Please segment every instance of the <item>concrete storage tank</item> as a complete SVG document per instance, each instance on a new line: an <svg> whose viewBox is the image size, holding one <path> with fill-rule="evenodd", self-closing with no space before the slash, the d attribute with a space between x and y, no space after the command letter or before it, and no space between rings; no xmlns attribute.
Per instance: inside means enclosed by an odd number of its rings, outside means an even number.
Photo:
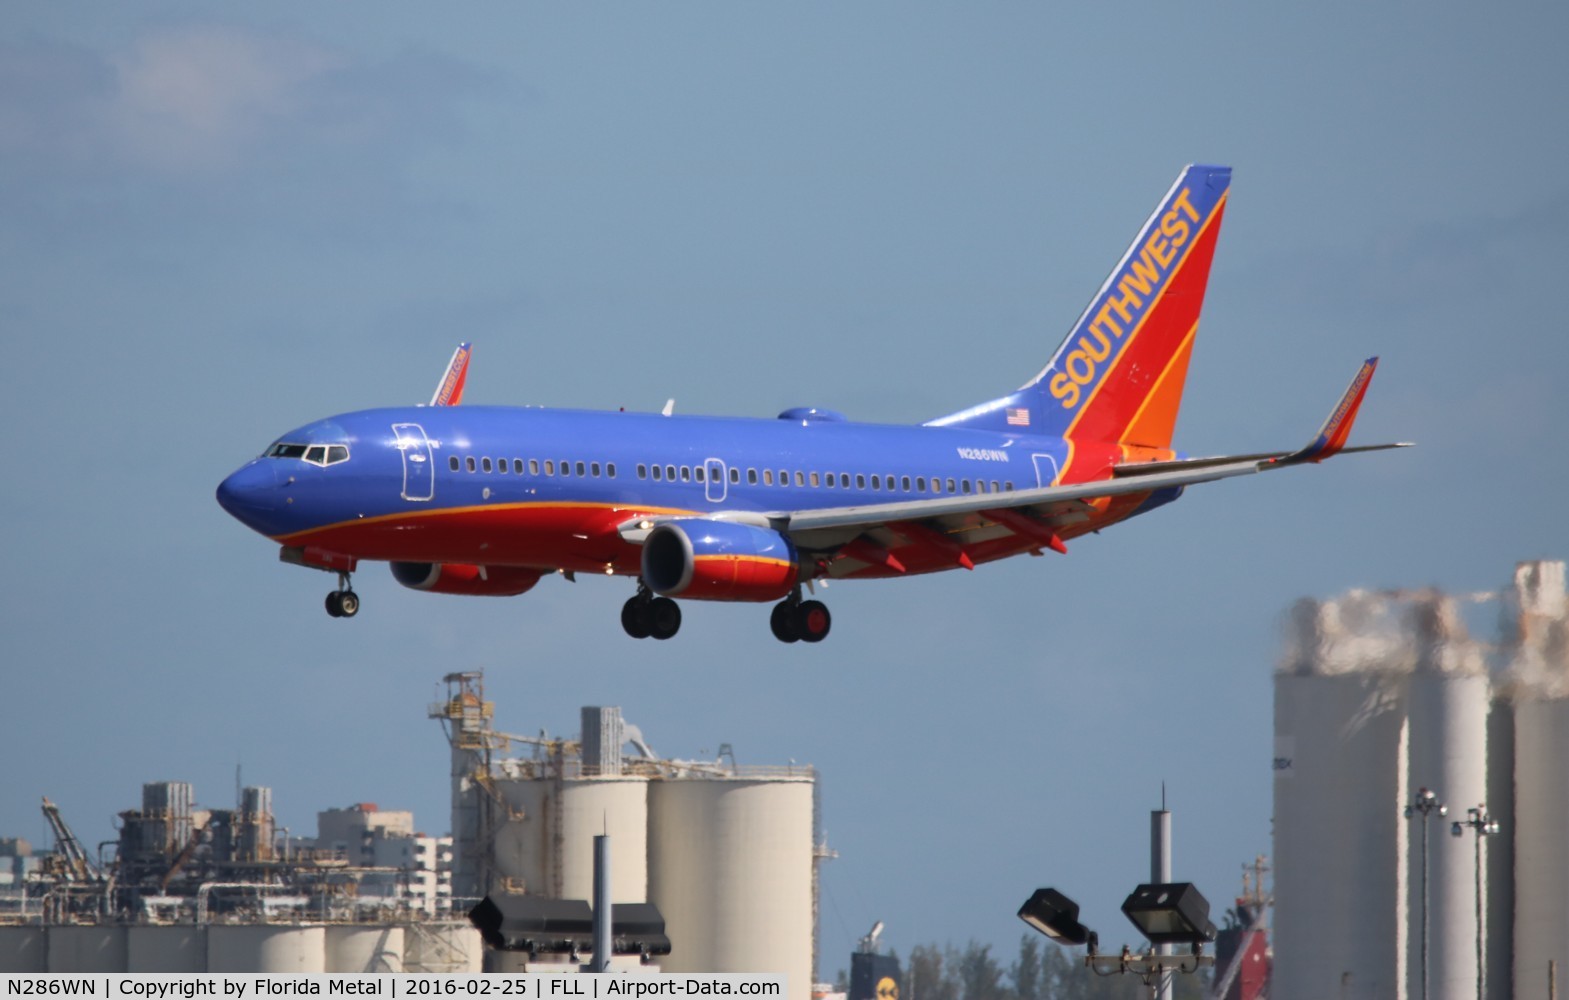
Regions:
<svg viewBox="0 0 1569 1000"><path fill-rule="evenodd" d="M1353 649L1350 636L1366 627L1353 616L1369 609L1308 601L1297 606L1287 655L1275 677L1274 846L1275 859L1274 968L1271 995L1279 1000L1309 1000L1395 997L1402 994L1405 853L1400 806L1407 793L1404 783L1406 677L1390 648Z"/></svg>
<svg viewBox="0 0 1569 1000"><path fill-rule="evenodd" d="M404 971L405 933L402 926L353 924L349 925L330 925L325 928L325 971L329 973L392 973Z"/></svg>
<svg viewBox="0 0 1569 1000"><path fill-rule="evenodd" d="M22 974L43 973L48 971L47 934L43 927L34 925L0 926L0 974Z"/></svg>
<svg viewBox="0 0 1569 1000"><path fill-rule="evenodd" d="M664 916L673 951L659 965L670 972L781 972L786 975L790 1000L808 1000L811 990L813 774L809 769L762 777L747 771L732 777L692 777L658 781L650 784L649 895Z"/></svg>
<svg viewBox="0 0 1569 1000"><path fill-rule="evenodd" d="M202 929L190 924L168 925L134 925L127 928L128 973L190 973L207 971L206 947Z"/></svg>
<svg viewBox="0 0 1569 1000"><path fill-rule="evenodd" d="M613 903L647 901L648 778L624 776L499 779L495 783L504 798L507 812L495 836L494 859L496 875L520 881L527 893L562 899L592 899L593 836L609 832L612 846Z"/></svg>
<svg viewBox="0 0 1569 1000"><path fill-rule="evenodd" d="M1514 986L1517 996L1546 996L1549 963L1556 961L1560 981L1569 980L1569 829L1569 698L1523 700L1516 708L1516 740Z"/></svg>
<svg viewBox="0 0 1569 1000"><path fill-rule="evenodd" d="M478 930L466 921L424 921L411 924L405 929L403 962L405 971L427 973L469 973L481 971L484 947Z"/></svg>
<svg viewBox="0 0 1569 1000"><path fill-rule="evenodd" d="M1477 992L1476 845L1451 838L1449 821L1487 802L1487 737L1490 688L1481 649L1469 641L1452 599L1430 594L1411 603L1409 622L1417 656L1408 694L1408 803L1418 788L1434 789L1449 809L1449 817L1429 816L1427 823L1427 996L1460 998ZM1407 980L1409 996L1422 997L1423 818L1419 814L1404 824L1409 862L1406 901L1408 915Z"/></svg>
<svg viewBox="0 0 1569 1000"><path fill-rule="evenodd" d="M325 928L319 925L216 924L206 927L208 942L208 971L214 973L321 973L325 971Z"/></svg>
<svg viewBox="0 0 1569 1000"><path fill-rule="evenodd" d="M76 925L53 925L48 928L48 973L124 973L128 967L128 957L126 928L122 926Z"/></svg>

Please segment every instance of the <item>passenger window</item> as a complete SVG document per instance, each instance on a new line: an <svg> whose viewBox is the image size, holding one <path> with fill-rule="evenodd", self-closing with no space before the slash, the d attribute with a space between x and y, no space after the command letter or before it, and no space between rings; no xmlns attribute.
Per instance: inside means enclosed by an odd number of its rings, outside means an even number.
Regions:
<svg viewBox="0 0 1569 1000"><path fill-rule="evenodd" d="M857 489L866 489L866 478L864 474L857 474L855 478Z"/></svg>
<svg viewBox="0 0 1569 1000"><path fill-rule="evenodd" d="M571 475L571 468L569 460L559 460L558 466L561 476L565 477Z"/></svg>
<svg viewBox="0 0 1569 1000"><path fill-rule="evenodd" d="M601 468L599 462L593 462L590 466L591 475L596 478L600 477L601 473Z"/></svg>
<svg viewBox="0 0 1569 1000"><path fill-rule="evenodd" d="M983 480L978 480L976 484L977 492L982 493L987 493L987 483Z"/></svg>
<svg viewBox="0 0 1569 1000"><path fill-rule="evenodd" d="M873 490L877 490L881 488L880 481L880 477L876 474L874 474L870 477L871 481L871 487Z"/></svg>
<svg viewBox="0 0 1569 1000"><path fill-rule="evenodd" d="M818 472L814 471L810 473L810 485L813 487L820 487L820 477Z"/></svg>
<svg viewBox="0 0 1569 1000"><path fill-rule="evenodd" d="M616 479L616 468L614 463L607 463L606 467L606 471L608 478Z"/></svg>
<svg viewBox="0 0 1569 1000"><path fill-rule="evenodd" d="M656 464L653 468L653 479L656 481L662 481L662 467Z"/></svg>
<svg viewBox="0 0 1569 1000"><path fill-rule="evenodd" d="M998 481L991 481L991 492L995 493L1000 492L1000 487Z"/></svg>
<svg viewBox="0 0 1569 1000"><path fill-rule="evenodd" d="M515 475L522 475L524 471L524 463L522 459L518 458L513 460L513 470Z"/></svg>
<svg viewBox="0 0 1569 1000"><path fill-rule="evenodd" d="M958 492L956 485L955 479L949 477L946 481L947 492L951 494L957 492Z"/></svg>
<svg viewBox="0 0 1569 1000"><path fill-rule="evenodd" d="M474 456L466 456L466 468L469 473L472 473L476 471L476 462Z"/></svg>
<svg viewBox="0 0 1569 1000"><path fill-rule="evenodd" d="M933 477L931 481L932 491L935 494L941 494L943 491L943 487L942 480L938 477Z"/></svg>
<svg viewBox="0 0 1569 1000"><path fill-rule="evenodd" d="M449 465L451 470L455 472L460 470L460 461L458 456L454 455L449 457Z"/></svg>
<svg viewBox="0 0 1569 1000"><path fill-rule="evenodd" d="M545 460L544 464L545 474L547 476L554 476L554 464L553 460Z"/></svg>
<svg viewBox="0 0 1569 1000"><path fill-rule="evenodd" d="M729 479L732 484L739 484L740 480L740 470L734 466L729 469Z"/></svg>
<svg viewBox="0 0 1569 1000"><path fill-rule="evenodd" d="M1005 491L1012 492L1016 489L1014 485L1011 481L1006 481L1004 484Z"/></svg>
<svg viewBox="0 0 1569 1000"><path fill-rule="evenodd" d="M778 486L789 486L789 479L787 470L779 470L777 477Z"/></svg>
<svg viewBox="0 0 1569 1000"><path fill-rule="evenodd" d="M705 482L705 468L702 466L693 467L694 477L697 482Z"/></svg>
<svg viewBox="0 0 1569 1000"><path fill-rule="evenodd" d="M684 465L679 468L681 481L686 482L691 481L691 467Z"/></svg>
<svg viewBox="0 0 1569 1000"><path fill-rule="evenodd" d="M850 487L850 477L848 473L839 473L839 479L840 487L847 489Z"/></svg>
<svg viewBox="0 0 1569 1000"><path fill-rule="evenodd" d="M916 479L916 490L921 493L926 493L926 482L925 477L918 476Z"/></svg>
<svg viewBox="0 0 1569 1000"><path fill-rule="evenodd" d="M749 485L756 485L758 481L758 474L756 468L749 468L747 471L747 480Z"/></svg>
<svg viewBox="0 0 1569 1000"><path fill-rule="evenodd" d="M763 481L765 485L773 485L773 474L772 470L765 469L763 472Z"/></svg>
<svg viewBox="0 0 1569 1000"><path fill-rule="evenodd" d="M805 485L805 480L802 472L796 470L795 475L795 485L799 487Z"/></svg>
<svg viewBox="0 0 1569 1000"><path fill-rule="evenodd" d="M503 458L497 460L497 472L500 474L506 474L509 469L509 462Z"/></svg>
<svg viewBox="0 0 1569 1000"><path fill-rule="evenodd" d="M636 468L636 475L639 480L647 478L647 467L644 463L639 463Z"/></svg>
<svg viewBox="0 0 1569 1000"><path fill-rule="evenodd" d="M586 474L585 462L579 461L575 465L575 472L578 477L584 477Z"/></svg>
<svg viewBox="0 0 1569 1000"><path fill-rule="evenodd" d="M531 458L528 463L529 469L529 473L536 476L539 475L540 470L539 461Z"/></svg>
<svg viewBox="0 0 1569 1000"><path fill-rule="evenodd" d="M971 483L968 479L962 479L960 483L962 494L969 494L972 492Z"/></svg>

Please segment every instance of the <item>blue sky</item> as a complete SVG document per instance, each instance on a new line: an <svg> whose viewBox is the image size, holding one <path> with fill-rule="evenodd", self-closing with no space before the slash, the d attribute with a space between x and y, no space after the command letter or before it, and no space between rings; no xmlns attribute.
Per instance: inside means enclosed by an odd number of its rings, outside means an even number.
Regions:
<svg viewBox="0 0 1569 1000"><path fill-rule="evenodd" d="M1129 933L1115 907L1146 871L1147 818L1165 780L1176 816L1176 870L1219 906L1239 888L1240 865L1269 848L1271 673L1288 604L1358 585L1494 589L1518 559L1562 556L1566 350L1560 301L1569 205L1563 5L1129 5L854 3L609 5L349 3L228 7L154 0L139 5L12 4L0 30L0 411L10 429L5 455L0 833L45 841L38 796L55 798L85 842L110 838L113 812L137 806L143 780L192 780L204 804L228 805L238 761L248 783L273 785L281 823L310 831L316 810L363 800L410 810L433 833L447 829L446 746L423 712L446 670L484 668L504 729L573 733L580 704L619 704L662 753L694 757L731 741L741 762L811 761L823 771L824 824L841 857L826 868L821 922L828 975L876 918L893 946L975 938L1013 951L1019 902L1047 883L1078 897L1105 940ZM859 419L915 423L1009 391L1037 372L1182 164L1224 162L1236 170L1177 439L1192 454L1293 447L1309 437L1362 357L1384 356L1355 439L1419 441L1419 449L1191 490L1180 504L1074 545L1068 558L1027 559L929 578L831 587L835 634L819 648L783 647L767 635L766 607L689 604L676 641L633 643L616 625L626 581L550 579L519 599L469 600L406 592L374 565L355 578L366 609L351 623L321 613L328 578L289 566L212 502L216 482L286 429L338 411L424 400L457 340L476 342L469 401L647 409L768 416L791 405L828 405Z"/></svg>

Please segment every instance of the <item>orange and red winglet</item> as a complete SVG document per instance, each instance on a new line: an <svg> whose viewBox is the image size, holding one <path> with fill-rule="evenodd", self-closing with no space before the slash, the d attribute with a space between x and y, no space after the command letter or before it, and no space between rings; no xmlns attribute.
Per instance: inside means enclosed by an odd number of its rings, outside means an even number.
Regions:
<svg viewBox="0 0 1569 1000"><path fill-rule="evenodd" d="M429 406L455 406L461 402L466 380L466 375L471 353L471 343L464 342L457 347L430 402Z"/></svg>
<svg viewBox="0 0 1569 1000"><path fill-rule="evenodd" d="M1374 357L1364 362L1314 440L1298 451L1276 460L1280 464L1294 464L1306 462L1321 462L1335 455L1344 449L1379 359Z"/></svg>

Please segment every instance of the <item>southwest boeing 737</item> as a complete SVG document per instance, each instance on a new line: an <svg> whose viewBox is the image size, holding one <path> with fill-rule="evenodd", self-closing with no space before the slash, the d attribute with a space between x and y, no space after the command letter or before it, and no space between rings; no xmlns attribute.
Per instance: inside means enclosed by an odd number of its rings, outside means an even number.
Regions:
<svg viewBox="0 0 1569 1000"><path fill-rule="evenodd" d="M631 637L668 639L681 627L675 599L773 603L771 630L783 642L820 642L831 628L828 608L801 592L815 580L881 578L976 566L1018 554L1066 553L1066 542L1172 502L1189 485L1322 461L1336 454L1402 445L1345 446L1378 359L1364 363L1315 439L1296 451L1203 458L1183 457L1170 447L1231 176L1230 168L1195 165L1183 171L1043 370L1013 393L913 426L857 423L829 410L795 407L770 420L568 410L461 405L471 346L459 346L429 406L364 410L320 420L288 433L221 483L216 499L232 516L281 545L282 561L336 573L339 582L325 602L333 617L354 617L360 606L349 576L363 560L390 562L394 579L410 588L448 594L519 595L553 572L634 577L637 590L622 608L622 626Z"/></svg>

